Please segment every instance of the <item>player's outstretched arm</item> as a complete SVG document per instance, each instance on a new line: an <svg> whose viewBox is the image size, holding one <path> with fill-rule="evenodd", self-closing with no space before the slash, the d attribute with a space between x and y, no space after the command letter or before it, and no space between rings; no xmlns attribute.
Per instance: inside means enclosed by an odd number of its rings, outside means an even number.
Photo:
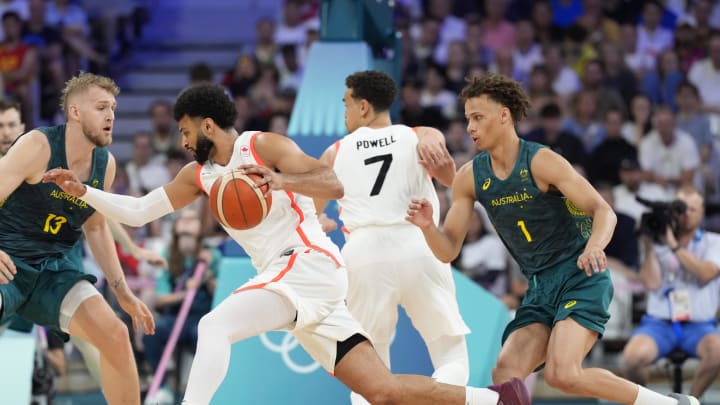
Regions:
<svg viewBox="0 0 720 405"><path fill-rule="evenodd" d="M113 290L121 307L131 316L135 330L141 325L145 333L153 334L155 325L152 315L148 307L133 294L126 282L117 254L114 242L111 233L104 216L96 211L83 225L83 230L93 255ZM115 175L115 161L111 154L105 176L105 187L109 190Z"/></svg>
<svg viewBox="0 0 720 405"><path fill-rule="evenodd" d="M582 269L590 276L594 272L604 272L607 266L607 261L604 250L612 237L617 219L613 210L597 191L591 186L589 182L574 169L567 160L547 148L543 148L537 152L531 163L531 169L536 182L539 188L544 191L552 189L557 189L577 207L593 219L592 233L586 244L585 250L578 259L578 267Z"/></svg>
<svg viewBox="0 0 720 405"><path fill-rule="evenodd" d="M415 130L419 140L417 148L421 159L419 162L428 172L445 186L450 187L453 183L456 172L456 167L455 162L447 149L443 133L436 129L431 127L417 127Z"/></svg>
<svg viewBox="0 0 720 405"><path fill-rule="evenodd" d="M452 204L446 216L442 230L437 227L433 220L432 207L427 200L413 200L410 204L406 220L421 228L426 241L436 257L443 262L452 262L459 254L473 213L475 200L473 175L472 170L472 162L468 162L459 170L452 187Z"/></svg>
<svg viewBox="0 0 720 405"><path fill-rule="evenodd" d="M196 199L202 193L195 182L196 162L191 162L185 166L171 182L162 187L158 187L142 197L137 197L115 194L84 185L73 172L63 169L54 169L47 171L43 177L43 182L54 182L66 192L82 199L104 215L118 222L133 226L141 226L187 205Z"/></svg>
<svg viewBox="0 0 720 405"><path fill-rule="evenodd" d="M343 186L337 178L332 168L303 152L296 143L286 136L273 133L262 133L256 137L255 146L264 166L248 165L239 167L247 173L254 173L263 177L258 186L269 184L269 190L284 190L305 195L312 198L331 199L338 199L343 197L344 193Z"/></svg>

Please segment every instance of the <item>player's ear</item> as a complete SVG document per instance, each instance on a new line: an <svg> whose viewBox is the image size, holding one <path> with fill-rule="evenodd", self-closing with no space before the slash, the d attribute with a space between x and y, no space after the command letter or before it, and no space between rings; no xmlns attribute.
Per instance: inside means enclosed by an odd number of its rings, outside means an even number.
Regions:
<svg viewBox="0 0 720 405"><path fill-rule="evenodd" d="M360 103L361 109L363 116L364 116L368 115L371 111L372 107L370 103L365 99L360 99Z"/></svg>
<svg viewBox="0 0 720 405"><path fill-rule="evenodd" d="M512 120L511 114L509 109L507 107L503 107L501 110L501 124L505 124Z"/></svg>
<svg viewBox="0 0 720 405"><path fill-rule="evenodd" d="M208 117L205 117L201 122L201 127L206 134L209 135L214 132L216 125L213 119Z"/></svg>

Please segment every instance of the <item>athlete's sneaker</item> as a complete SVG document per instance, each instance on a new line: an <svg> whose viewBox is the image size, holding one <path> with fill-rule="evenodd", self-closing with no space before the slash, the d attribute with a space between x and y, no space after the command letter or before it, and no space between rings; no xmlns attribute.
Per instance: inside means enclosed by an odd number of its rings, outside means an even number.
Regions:
<svg viewBox="0 0 720 405"><path fill-rule="evenodd" d="M700 405L700 403L698 399L693 396L689 395L674 393L673 394L669 394L670 397L674 398L678 401L678 405Z"/></svg>
<svg viewBox="0 0 720 405"><path fill-rule="evenodd" d="M514 377L504 383L496 385L492 385L488 388L499 393L498 405L531 405L530 395L522 379Z"/></svg>

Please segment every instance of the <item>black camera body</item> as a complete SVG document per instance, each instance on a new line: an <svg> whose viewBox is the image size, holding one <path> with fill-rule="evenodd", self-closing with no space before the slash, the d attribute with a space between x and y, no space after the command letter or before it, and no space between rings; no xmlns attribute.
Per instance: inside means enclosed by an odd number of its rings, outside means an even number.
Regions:
<svg viewBox="0 0 720 405"><path fill-rule="evenodd" d="M650 201L636 196L637 201L651 209L651 211L645 213L641 216L640 227L640 234L652 237L654 241L659 243L665 235L668 225L674 233L677 231L677 219L680 215L684 214L687 208L685 202L678 200L667 202Z"/></svg>

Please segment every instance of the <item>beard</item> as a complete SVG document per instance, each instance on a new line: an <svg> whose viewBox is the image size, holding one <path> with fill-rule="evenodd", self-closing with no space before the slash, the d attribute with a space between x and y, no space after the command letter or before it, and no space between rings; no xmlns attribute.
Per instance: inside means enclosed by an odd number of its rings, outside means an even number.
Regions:
<svg viewBox="0 0 720 405"><path fill-rule="evenodd" d="M194 150L194 156L196 161L200 164L204 164L208 161L209 157L210 150L212 149L213 145L212 141L208 137L201 133L200 133L197 140L196 146Z"/></svg>
<svg viewBox="0 0 720 405"><path fill-rule="evenodd" d="M87 125L83 123L82 128L83 133L87 139L97 147L104 147L110 144L112 140L112 136L105 138L103 134L99 135L94 134L92 130Z"/></svg>

